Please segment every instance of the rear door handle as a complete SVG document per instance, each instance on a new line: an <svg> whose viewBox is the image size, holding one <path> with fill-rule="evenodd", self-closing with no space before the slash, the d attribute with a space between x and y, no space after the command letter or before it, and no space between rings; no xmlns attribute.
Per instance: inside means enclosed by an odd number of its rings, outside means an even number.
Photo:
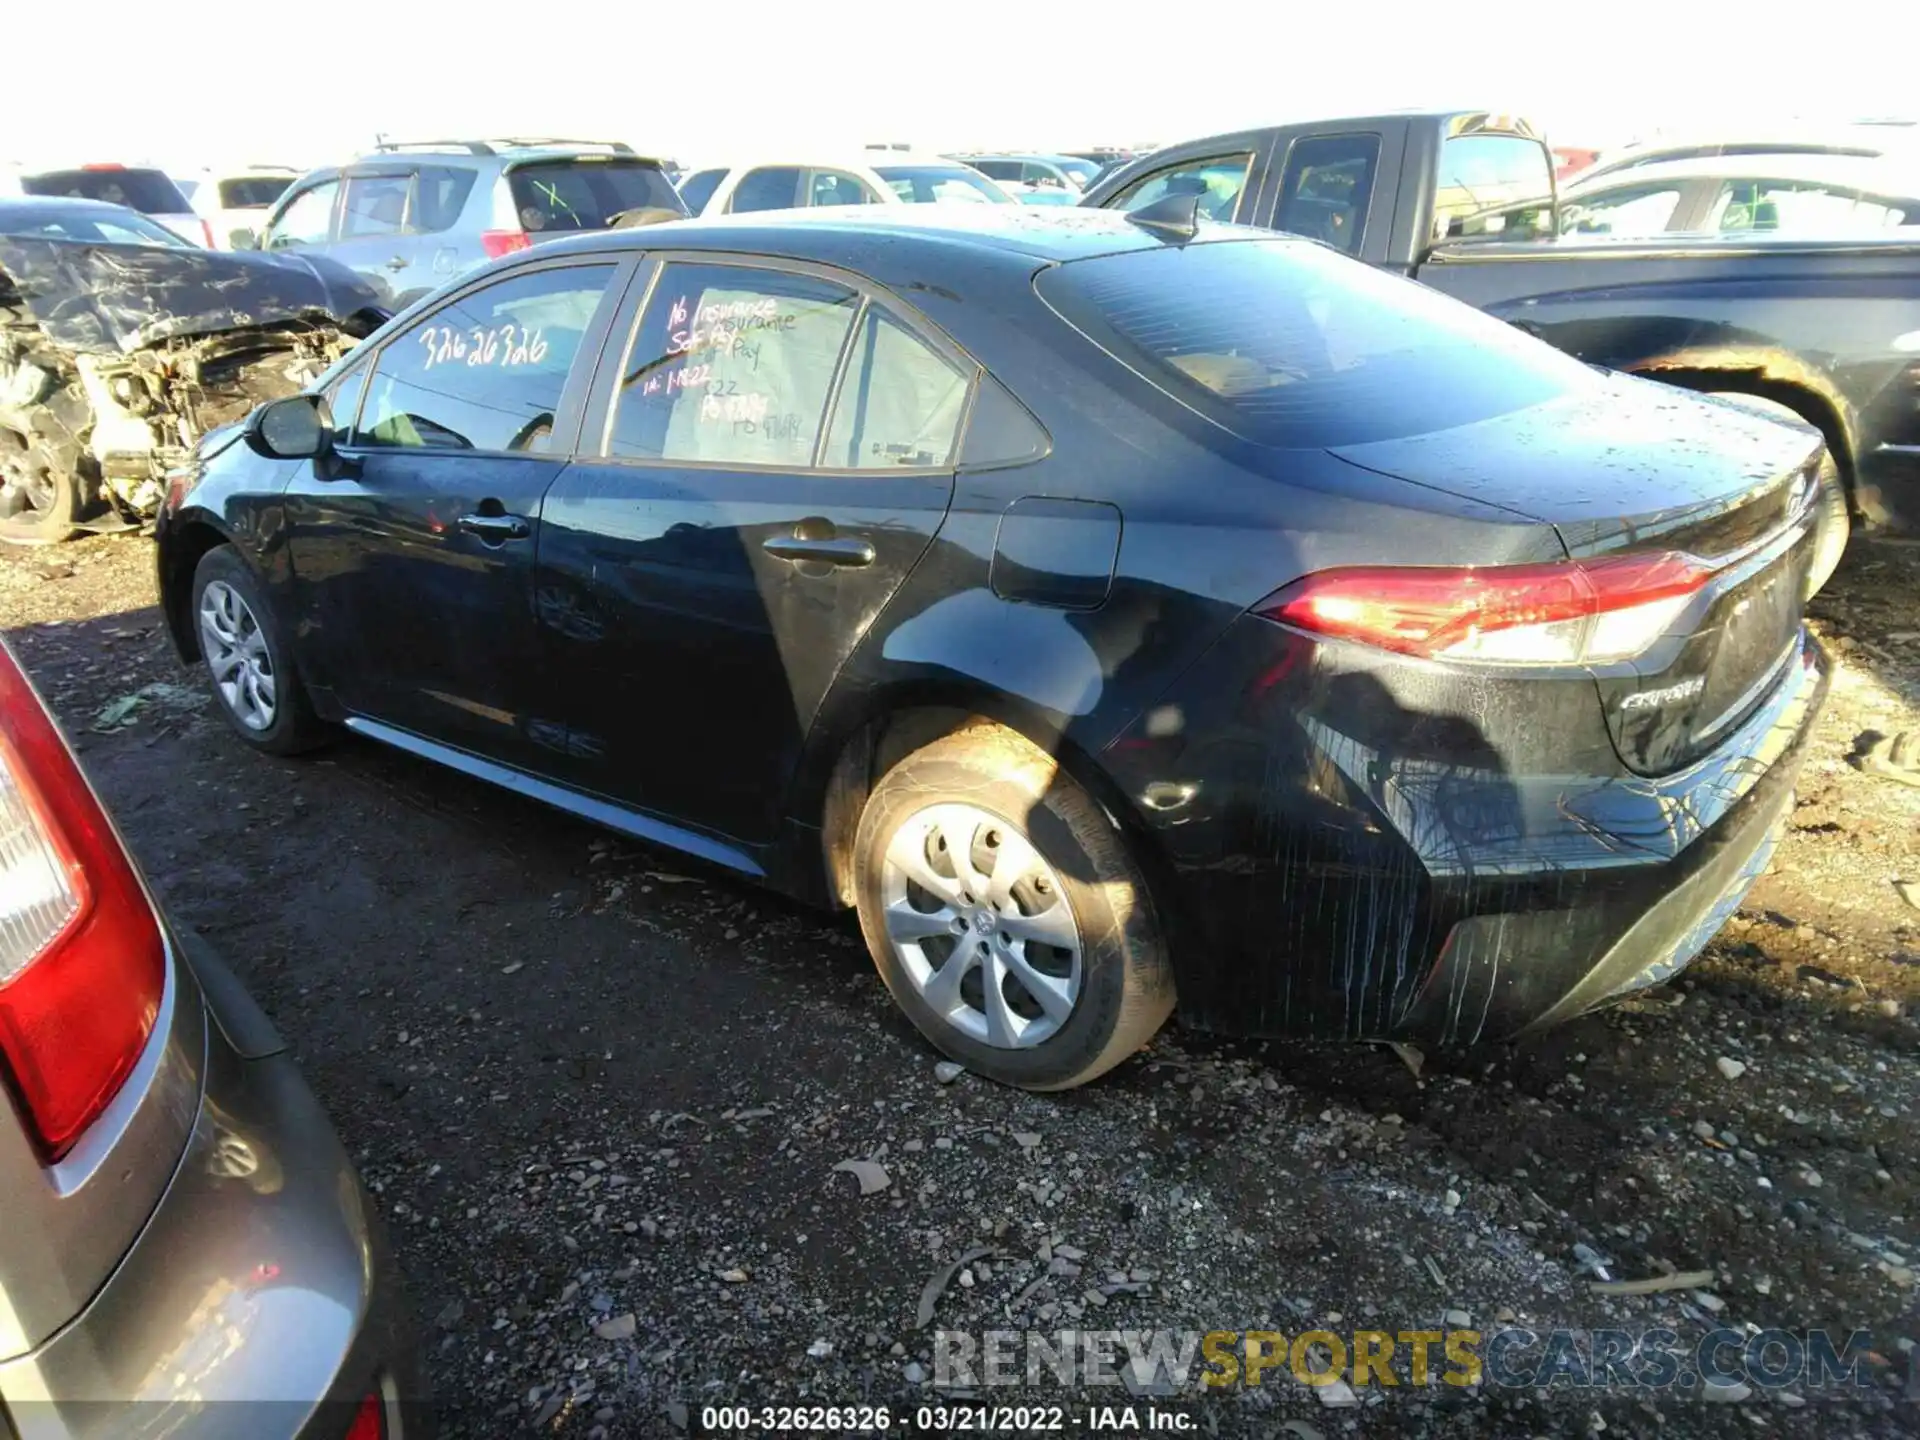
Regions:
<svg viewBox="0 0 1920 1440"><path fill-rule="evenodd" d="M865 567L875 560L875 549L869 541L856 538L805 538L797 536L772 536L763 541L763 549L774 557L794 563L812 562L838 566Z"/></svg>
<svg viewBox="0 0 1920 1440"><path fill-rule="evenodd" d="M393 271L398 271L407 267L410 262L405 256L395 256L386 262L386 268Z"/></svg>
<svg viewBox="0 0 1920 1440"><path fill-rule="evenodd" d="M527 538L531 532L530 522L523 516L504 514L476 514L460 516L456 524L461 531L478 536L485 544L500 545L509 541Z"/></svg>

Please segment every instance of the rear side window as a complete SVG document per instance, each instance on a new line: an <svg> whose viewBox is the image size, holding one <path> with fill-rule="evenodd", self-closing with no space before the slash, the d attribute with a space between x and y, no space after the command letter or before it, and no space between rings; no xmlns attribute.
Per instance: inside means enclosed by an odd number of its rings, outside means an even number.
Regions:
<svg viewBox="0 0 1920 1440"><path fill-rule="evenodd" d="M1233 221L1250 167L1252 155L1244 153L1179 162L1138 179L1107 201L1106 207L1133 212L1169 196L1199 195L1201 215L1217 221Z"/></svg>
<svg viewBox="0 0 1920 1440"><path fill-rule="evenodd" d="M1364 229L1380 148L1379 136L1371 134L1306 138L1296 141L1289 149L1275 228L1322 241L1349 254L1356 254Z"/></svg>
<svg viewBox="0 0 1920 1440"><path fill-rule="evenodd" d="M1036 283L1042 297L1070 323L1178 400L1248 441L1276 447L1336 447L1452 428L1529 407L1595 381L1582 364L1465 304L1314 245L1276 240L1205 243L1130 252L1060 265L1040 273Z"/></svg>
<svg viewBox="0 0 1920 1440"><path fill-rule="evenodd" d="M476 180L475 171L459 167L432 167L423 169L416 175L414 206L411 229L424 233L439 233L451 228L457 223Z"/></svg>
<svg viewBox="0 0 1920 1440"><path fill-rule="evenodd" d="M21 183L22 189L28 195L82 198L123 205L148 214L182 214L190 211L191 206L176 184L161 171L150 169L82 169L50 172L24 178Z"/></svg>
<svg viewBox="0 0 1920 1440"><path fill-rule="evenodd" d="M846 373L841 382L823 461L829 467L863 469L945 466L951 461L970 386L968 377L879 308L870 308Z"/></svg>
<svg viewBox="0 0 1920 1440"><path fill-rule="evenodd" d="M264 209L270 207L291 185L293 177L247 177L224 179L217 184L221 209Z"/></svg>
<svg viewBox="0 0 1920 1440"><path fill-rule="evenodd" d="M658 208L684 213L686 208L660 166L645 161L583 158L522 164L509 171L508 183L521 226L530 233L606 229L618 215L632 210Z"/></svg>
<svg viewBox="0 0 1920 1440"><path fill-rule="evenodd" d="M810 203L815 206L834 206L879 203L879 197L870 187L854 175L841 171L822 170L813 172L810 188Z"/></svg>
<svg viewBox="0 0 1920 1440"><path fill-rule="evenodd" d="M537 452L546 449L573 359L616 267L599 265L536 270L506 277L437 310L385 344L378 355L353 434L356 445L383 448L428 448L506 452Z"/></svg>
<svg viewBox="0 0 1920 1440"><path fill-rule="evenodd" d="M794 208L803 174L801 169L790 167L763 167L748 172L740 181L729 200L728 209L735 213Z"/></svg>
<svg viewBox="0 0 1920 1440"><path fill-rule="evenodd" d="M607 452L628 458L805 468L812 465L834 377L860 301L853 290L812 277L750 267L670 263L662 270L627 357Z"/></svg>
<svg viewBox="0 0 1920 1440"><path fill-rule="evenodd" d="M1518 135L1471 134L1452 137L1442 144L1436 185L1434 239L1532 239L1552 234L1553 159L1544 143Z"/></svg>
<svg viewBox="0 0 1920 1440"><path fill-rule="evenodd" d="M710 169L697 172L683 179L678 188L682 200L691 213L698 215L710 200L727 172L723 169Z"/></svg>
<svg viewBox="0 0 1920 1440"><path fill-rule="evenodd" d="M341 238L399 235L405 231L407 204L412 178L409 174L350 175L346 182L346 192L341 221Z"/></svg>

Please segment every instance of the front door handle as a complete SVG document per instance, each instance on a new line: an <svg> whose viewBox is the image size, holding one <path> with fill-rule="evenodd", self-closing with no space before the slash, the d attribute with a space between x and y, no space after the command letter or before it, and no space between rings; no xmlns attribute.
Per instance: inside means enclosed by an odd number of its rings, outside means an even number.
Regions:
<svg viewBox="0 0 1920 1440"><path fill-rule="evenodd" d="M874 545L863 539L832 536L817 538L796 535L770 537L763 541L763 549L774 557L794 563L816 563L836 566L863 567L871 564L875 558Z"/></svg>
<svg viewBox="0 0 1920 1440"><path fill-rule="evenodd" d="M526 539L531 533L530 522L524 517L516 515L475 513L460 516L457 522L459 530L476 536L488 545L500 545L512 540Z"/></svg>

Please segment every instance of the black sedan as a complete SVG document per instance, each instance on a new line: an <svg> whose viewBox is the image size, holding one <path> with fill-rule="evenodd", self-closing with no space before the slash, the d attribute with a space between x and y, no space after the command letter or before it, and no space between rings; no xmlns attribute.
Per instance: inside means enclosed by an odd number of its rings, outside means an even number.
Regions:
<svg viewBox="0 0 1920 1440"><path fill-rule="evenodd" d="M1768 859L1827 673L1801 622L1819 439L1650 382L1599 373L1464 305L1308 242L1160 215L933 207L732 219L581 237L494 265L394 320L314 388L207 439L159 518L160 582L175 643L204 668L236 733L259 750L292 753L344 727L826 905L855 906L879 970L908 1017L941 1049L986 1076L1041 1090L1083 1083L1139 1048L1176 1007L1193 1024L1237 1033L1468 1042L1558 1020L1671 975L1702 947Z"/></svg>

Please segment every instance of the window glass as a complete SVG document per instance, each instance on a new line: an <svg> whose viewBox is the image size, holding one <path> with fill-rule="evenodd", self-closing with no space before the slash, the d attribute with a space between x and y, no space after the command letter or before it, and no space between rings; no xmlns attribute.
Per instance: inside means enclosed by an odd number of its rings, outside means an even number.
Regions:
<svg viewBox="0 0 1920 1440"><path fill-rule="evenodd" d="M1276 222L1278 229L1320 240L1350 254L1356 253L1364 230L1380 148L1380 138L1372 134L1304 138L1290 145Z"/></svg>
<svg viewBox="0 0 1920 1440"><path fill-rule="evenodd" d="M658 280L626 362L608 453L633 458L802 467L811 466L831 385L859 299L850 289L814 278L758 268L669 263Z"/></svg>
<svg viewBox="0 0 1920 1440"><path fill-rule="evenodd" d="M457 167L428 167L418 172L415 184L415 197L411 228L417 232L436 233L452 228L459 219L476 179L473 170Z"/></svg>
<svg viewBox="0 0 1920 1440"><path fill-rule="evenodd" d="M147 214L181 214L190 211L190 203L175 183L160 170L108 167L99 169L56 171L22 178L21 193L38 196L83 198L124 205Z"/></svg>
<svg viewBox="0 0 1920 1440"><path fill-rule="evenodd" d="M1434 238L1532 239L1551 234L1552 161L1547 148L1537 140L1512 135L1472 134L1452 137L1442 144L1436 190Z"/></svg>
<svg viewBox="0 0 1920 1440"><path fill-rule="evenodd" d="M1011 197L977 172L962 166L908 166L882 165L874 168L898 198L908 203L1013 203Z"/></svg>
<svg viewBox="0 0 1920 1440"><path fill-rule="evenodd" d="M606 229L619 214L635 210L661 208L683 213L684 206L664 171L654 162L637 159L606 159L587 157L519 164L508 173L509 186L521 226L530 233Z"/></svg>
<svg viewBox="0 0 1920 1440"><path fill-rule="evenodd" d="M797 167L765 167L750 171L741 180L730 198L728 209L734 212L746 212L795 207L802 174Z"/></svg>
<svg viewBox="0 0 1920 1440"><path fill-rule="evenodd" d="M166 246L173 248L194 248L191 243L158 223L128 211L99 211L91 209L43 209L40 202L28 202L32 208L21 209L0 200L0 235L29 236L78 242Z"/></svg>
<svg viewBox="0 0 1920 1440"><path fill-rule="evenodd" d="M816 206L878 204L878 197L871 188L854 175L838 171L815 171L811 183L811 203Z"/></svg>
<svg viewBox="0 0 1920 1440"><path fill-rule="evenodd" d="M220 209L263 209L271 206L291 185L292 177L266 176L224 179L217 183Z"/></svg>
<svg viewBox="0 0 1920 1440"><path fill-rule="evenodd" d="M1072 262L1040 271L1035 284L1044 299L1077 328L1155 380L1162 390L1251 442L1281 447L1333 447L1395 438L1463 425L1532 406L1597 382L1586 366L1509 325L1417 283L1377 271L1317 245L1278 239L1163 247Z"/></svg>
<svg viewBox="0 0 1920 1440"><path fill-rule="evenodd" d="M1601 234L1628 237L1643 237L1663 233L1670 227L1682 195L1678 187L1632 186L1584 196L1570 197L1562 202L1561 229L1563 233Z"/></svg>
<svg viewBox="0 0 1920 1440"><path fill-rule="evenodd" d="M346 195L342 213L341 236L347 238L402 234L405 230L407 203L413 177L407 174L348 176L346 183Z"/></svg>
<svg viewBox="0 0 1920 1440"><path fill-rule="evenodd" d="M1092 161L1073 157L1064 157L1057 162L1060 168L1064 171L1083 189L1090 185L1099 174L1101 167Z"/></svg>
<svg viewBox="0 0 1920 1440"><path fill-rule="evenodd" d="M1250 168L1250 154L1188 160L1141 177L1109 200L1106 206L1133 212L1171 195L1200 195L1200 213L1206 218L1221 221L1232 221Z"/></svg>
<svg viewBox="0 0 1920 1440"><path fill-rule="evenodd" d="M574 356L615 267L596 265L533 271L498 281L432 313L381 348L353 437L359 446L425 447L503 451L537 451L545 448Z"/></svg>
<svg viewBox="0 0 1920 1440"><path fill-rule="evenodd" d="M704 209L727 172L723 169L708 169L689 175L681 181L678 190L681 198L691 213L697 215Z"/></svg>
<svg viewBox="0 0 1920 1440"><path fill-rule="evenodd" d="M325 392L331 419L334 442L342 446L350 444L356 416L365 387L369 366L359 365L336 380Z"/></svg>
<svg viewBox="0 0 1920 1440"><path fill-rule="evenodd" d="M1908 207L1847 188L1808 182L1748 180L1727 183L1716 198L1707 227L1721 231L1775 231L1784 233L1839 235L1880 230L1908 224Z"/></svg>
<svg viewBox="0 0 1920 1440"><path fill-rule="evenodd" d="M1020 180L1022 175L1022 164L1016 160L990 159L971 159L966 162L973 168L995 180Z"/></svg>
<svg viewBox="0 0 1920 1440"><path fill-rule="evenodd" d="M968 378L882 310L872 306L843 380L828 435L824 464L831 467L876 468L943 466L951 459L968 394Z"/></svg>
<svg viewBox="0 0 1920 1440"><path fill-rule="evenodd" d="M325 181L299 193L271 225L267 248L284 248L288 246L325 243L329 238L332 212L339 187L337 181Z"/></svg>

